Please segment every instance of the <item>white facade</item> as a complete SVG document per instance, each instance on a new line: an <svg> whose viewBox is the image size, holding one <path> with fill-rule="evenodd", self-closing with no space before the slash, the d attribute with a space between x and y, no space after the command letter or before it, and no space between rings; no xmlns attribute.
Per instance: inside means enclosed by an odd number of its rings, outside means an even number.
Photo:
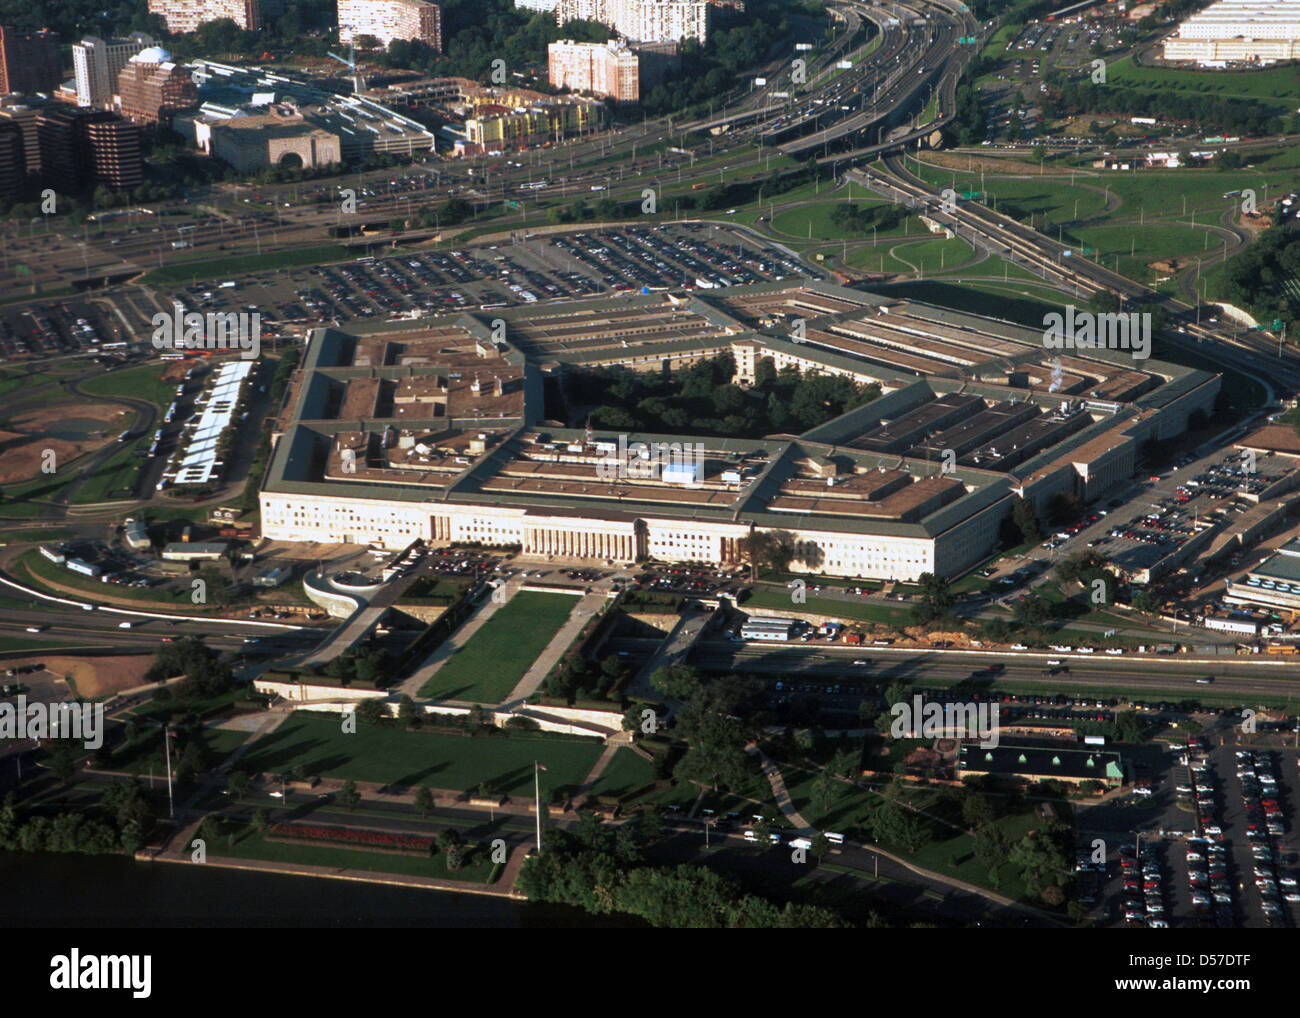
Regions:
<svg viewBox="0 0 1300 1018"><path fill-rule="evenodd" d="M372 36L386 46L395 40L416 40L441 50L441 10L437 5L423 0L336 0L340 42L347 44L359 36Z"/></svg>
<svg viewBox="0 0 1300 1018"><path fill-rule="evenodd" d="M422 503L384 499L264 492L260 495L262 532L266 539L304 542L378 544L388 549L404 548L417 538L436 543L470 542L491 546L519 545L526 555L632 563L642 559L723 564L740 563L739 543L750 531L749 523L647 517L612 519L570 511L527 510L490 504L451 504L438 500ZM995 543L1003 512L996 507L972 516L938 537L892 535L776 526L770 528L790 533L796 544L795 568L838 576L914 580L927 571L951 574L984 556Z"/></svg>
<svg viewBox="0 0 1300 1018"><path fill-rule="evenodd" d="M709 6L708 0L559 0L555 7L557 22L562 25L572 20L589 20L601 22L628 39L645 42L663 42L696 39L702 44L707 41Z"/></svg>
<svg viewBox="0 0 1300 1018"><path fill-rule="evenodd" d="M1300 0L1286 0L1265 4L1255 0L1221 0L1187 18L1164 44L1165 60L1206 63L1227 61L1269 63L1300 58Z"/></svg>
<svg viewBox="0 0 1300 1018"><path fill-rule="evenodd" d="M118 76L132 57L156 43L151 37L142 33L134 33L126 39L105 40L97 37L86 37L72 47L72 51L78 106L95 106L105 108L112 107Z"/></svg>

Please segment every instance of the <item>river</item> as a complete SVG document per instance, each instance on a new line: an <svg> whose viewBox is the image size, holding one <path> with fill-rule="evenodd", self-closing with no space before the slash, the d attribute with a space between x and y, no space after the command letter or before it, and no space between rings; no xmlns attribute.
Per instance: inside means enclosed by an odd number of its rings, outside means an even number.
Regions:
<svg viewBox="0 0 1300 1018"><path fill-rule="evenodd" d="M578 909L490 897L316 878L135 861L125 857L0 852L0 927L308 927L323 928L391 927L496 928L617 927L642 925L629 917L595 917Z"/></svg>

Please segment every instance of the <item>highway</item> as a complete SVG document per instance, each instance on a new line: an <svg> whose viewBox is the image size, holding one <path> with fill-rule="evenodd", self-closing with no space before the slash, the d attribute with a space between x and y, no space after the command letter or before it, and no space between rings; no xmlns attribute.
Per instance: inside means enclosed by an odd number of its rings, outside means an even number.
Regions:
<svg viewBox="0 0 1300 1018"><path fill-rule="evenodd" d="M1020 266L1082 300L1104 290L1120 296L1127 305L1163 305L1170 313L1168 342L1219 347L1219 355L1268 377L1270 386L1291 392L1300 391L1300 354L1285 347L1279 359L1274 341L1260 333L1228 328L1215 322L1197 322L1196 310L1176 299L1150 289L1087 259L1076 251L1027 226L971 200L949 194L947 202L942 194L907 169L897 152L883 155L884 172L867 167L847 171L845 177L952 229L954 233L976 247ZM1181 341L1171 333L1176 328L1189 339Z"/></svg>
<svg viewBox="0 0 1300 1018"><path fill-rule="evenodd" d="M973 674L995 664L1007 667L996 679L978 679L974 682L987 688L1008 688L1015 683L1074 695L1085 690L1139 690L1155 699L1175 700L1190 697L1241 698L1242 704L1285 704L1300 696L1294 660L1226 657L1192 665L1190 655L1105 657L1042 652L959 652L804 644L769 646L723 640L700 640L689 658L689 663L707 671L742 671L777 675L843 677L884 684L900 679L943 686L971 680ZM1062 660L1069 669L1047 676L1047 660ZM1216 680L1209 686L1193 685L1193 679L1211 676Z"/></svg>

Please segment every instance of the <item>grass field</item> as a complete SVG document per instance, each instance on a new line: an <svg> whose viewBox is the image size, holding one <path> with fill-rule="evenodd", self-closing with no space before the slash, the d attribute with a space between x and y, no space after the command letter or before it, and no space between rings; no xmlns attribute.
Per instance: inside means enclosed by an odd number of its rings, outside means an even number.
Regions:
<svg viewBox="0 0 1300 1018"><path fill-rule="evenodd" d="M1178 257L1210 256L1222 247L1222 240L1208 231L1161 223L1147 223L1142 226L1112 226L1090 227L1072 231L1080 243L1096 252L1089 256L1110 268L1115 268L1117 258L1119 271L1130 278L1142 281L1152 280L1157 273L1150 266L1150 262Z"/></svg>
<svg viewBox="0 0 1300 1018"><path fill-rule="evenodd" d="M928 836L926 843L913 855L901 846L885 842L881 846L918 866L984 887L994 886L987 870L974 858L974 836L922 815L921 821ZM848 786L822 811L813 806L811 790L815 775L811 772L790 769L785 772L793 804L809 822L820 829L854 834L870 840L870 833L866 823L880 802L880 796L874 792ZM1012 846L1039 823L1032 811L1005 816L996 822ZM1019 869L1009 863L999 868L997 886L1001 893L1017 898L1024 897L1026 890ZM933 812L938 798L934 791L927 789L909 789L904 800L921 811Z"/></svg>
<svg viewBox="0 0 1300 1018"><path fill-rule="evenodd" d="M166 774L165 747L161 729L154 728L145 730L134 742L120 747L113 757L109 769L137 775L149 773ZM214 765L238 748L247 739L247 732L208 728L203 730L202 737ZM173 742L172 752L174 760L177 748Z"/></svg>
<svg viewBox="0 0 1300 1018"><path fill-rule="evenodd" d="M592 796L601 795L625 795L644 787L654 780L653 768L650 762L645 760L628 748L619 748L605 769L589 791Z"/></svg>
<svg viewBox="0 0 1300 1018"><path fill-rule="evenodd" d="M751 612L755 609L771 609L803 612L883 624L906 621L908 616L907 609L895 609L879 605L856 601L843 601L809 596L804 605L793 605L789 592L775 591L756 591L741 606Z"/></svg>
<svg viewBox="0 0 1300 1018"><path fill-rule="evenodd" d="M772 225L775 232L797 240L811 240L815 241L842 240L858 241L879 238L925 235L925 227L914 217L909 216L898 227L888 230L878 230L874 235L870 229L863 232L847 231L835 224L832 217L835 210L845 206L845 201L827 201L778 211ZM874 208L891 204L882 199L868 200L857 198L852 204Z"/></svg>
<svg viewBox="0 0 1300 1018"><path fill-rule="evenodd" d="M970 261L975 253L970 244L963 239L935 236L891 247L882 260L883 272L906 273L917 271L922 275L931 274L958 266Z"/></svg>
<svg viewBox="0 0 1300 1018"><path fill-rule="evenodd" d="M213 259L177 263L149 271L143 281L151 284L182 282L248 273L266 269L278 269L351 260L358 257L358 251L342 245L331 244L313 247L292 249L261 254L249 254Z"/></svg>
<svg viewBox="0 0 1300 1018"><path fill-rule="evenodd" d="M1141 66L1134 63L1130 56L1106 64L1107 84L1210 97L1260 100L1293 109L1300 103L1300 81L1293 66L1280 66L1253 71L1205 70Z"/></svg>
<svg viewBox="0 0 1300 1018"><path fill-rule="evenodd" d="M146 435L120 445L118 449L94 474L80 478L77 486L73 489L70 500L71 504L88 504L133 497L139 472L147 461L137 454L137 450L146 449L150 437Z"/></svg>
<svg viewBox="0 0 1300 1018"><path fill-rule="evenodd" d="M181 613L202 614L191 601L189 587L180 586L171 588L171 592L104 583L73 572L44 558L36 549L30 549L15 561L14 577L19 581L28 580L37 588L52 589L58 594L70 589L79 592L91 599L110 597L115 600L146 602L163 605L170 611Z"/></svg>
<svg viewBox="0 0 1300 1018"><path fill-rule="evenodd" d="M420 697L463 700L492 704L499 703L508 695L563 625L577 602L571 595L524 591L517 594L497 611L430 679L420 691Z"/></svg>
<svg viewBox="0 0 1300 1018"><path fill-rule="evenodd" d="M334 847L325 845L267 840L265 836L250 830L231 845L224 837L209 846L210 856L217 858L252 859L293 864L324 866L334 869L350 869L370 872L422 876L486 884L493 880L495 867L483 845L470 846L471 852L465 864L458 871L448 871L445 865L445 854L440 852L430 857L412 856Z"/></svg>
<svg viewBox="0 0 1300 1018"><path fill-rule="evenodd" d="M81 384L81 390L92 395L125 397L148 400L164 411L175 397L175 383L164 383L161 379L162 374L170 365L164 362L151 363L108 373L97 379L92 379Z"/></svg>
<svg viewBox="0 0 1300 1018"><path fill-rule="evenodd" d="M541 775L542 792L577 789L603 749L598 740L556 737L489 736L475 737L359 725L355 734L344 733L337 718L294 717L252 746L241 762L249 772L279 773L301 765L309 775L406 786L422 785L449 790L470 790L487 781L508 796L532 796L534 759L547 768Z"/></svg>

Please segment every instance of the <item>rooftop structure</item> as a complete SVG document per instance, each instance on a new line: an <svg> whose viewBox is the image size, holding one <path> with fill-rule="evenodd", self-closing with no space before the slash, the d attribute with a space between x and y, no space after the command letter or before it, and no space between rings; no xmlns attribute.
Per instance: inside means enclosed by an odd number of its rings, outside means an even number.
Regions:
<svg viewBox="0 0 1300 1018"><path fill-rule="evenodd" d="M1120 352L1100 350L1075 359L1081 379L1134 374L1132 400L1104 403L1050 392L1018 378L995 385L981 377L998 365L1039 362L1045 355L1041 333L1000 321L827 285L773 284L730 288L718 296L652 294L500 310L509 340L494 343L491 319L472 313L436 320L427 329L396 322L353 335L332 329L312 330L302 368L293 381L261 499L263 535L272 539L372 543L395 548L421 539L521 545L526 553L629 562L645 559L734 563L743 561L743 539L754 529L788 533L798 551L794 568L850 576L913 580L925 571L952 575L989 554L1017 494L1041 508L1058 491L1094 496L1132 475L1134 446L1183 432L1190 413L1213 406L1219 376L1152 360L1137 363ZM748 439L682 434L622 434L541 424L541 376L568 364L663 372L724 352L734 357L737 385L752 385L759 362L845 377L880 388L881 397L803 434ZM936 368L934 374L885 362L850 339L851 327L889 316L891 336L912 335L912 354ZM795 343L782 328L751 329L739 316L760 307L769 322L782 307L817 308L807 326L822 339ZM930 358L931 346L950 342L967 350L960 364ZM666 454L648 469L627 452L639 442ZM954 464L935 441L959 428L961 452Z"/></svg>
<svg viewBox="0 0 1300 1018"><path fill-rule="evenodd" d="M1172 61L1192 61L1205 65L1224 65L1228 63L1270 64L1275 62L1300 58L1300 0L1278 0L1272 3L1262 3L1257 0L1219 0L1206 8L1188 17L1164 43L1164 59Z"/></svg>

